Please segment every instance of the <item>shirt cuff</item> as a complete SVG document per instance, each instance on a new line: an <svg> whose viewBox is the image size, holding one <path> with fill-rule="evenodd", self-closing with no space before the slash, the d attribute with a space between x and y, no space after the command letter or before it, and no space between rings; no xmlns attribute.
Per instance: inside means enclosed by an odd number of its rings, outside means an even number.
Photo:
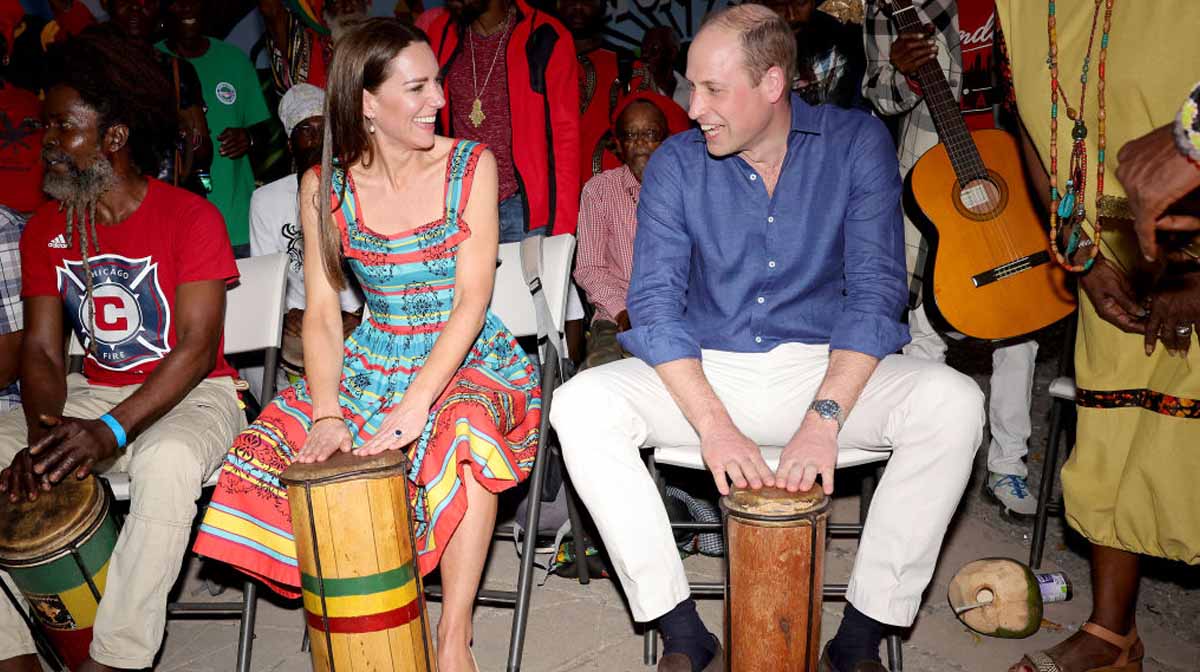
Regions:
<svg viewBox="0 0 1200 672"><path fill-rule="evenodd" d="M680 323L668 323L646 326L636 326L617 335L619 342L626 350L652 367L680 359L701 359L701 348Z"/></svg>
<svg viewBox="0 0 1200 672"><path fill-rule="evenodd" d="M830 338L830 349L854 351L880 359L897 352L911 340L908 327L897 320L877 314L847 309L835 325Z"/></svg>

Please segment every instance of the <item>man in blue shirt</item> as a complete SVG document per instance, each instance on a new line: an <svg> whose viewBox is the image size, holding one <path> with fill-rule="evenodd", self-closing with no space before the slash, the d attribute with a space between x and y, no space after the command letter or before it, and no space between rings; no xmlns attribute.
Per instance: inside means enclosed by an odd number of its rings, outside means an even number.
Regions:
<svg viewBox="0 0 1200 672"><path fill-rule="evenodd" d="M642 446L689 447L700 452L722 495L734 487L782 486L794 492L820 482L831 495L839 447L893 451L861 538L842 626L822 661L823 671L856 672L880 670L878 647L887 626L910 626L933 571L943 536L962 494L983 432L983 394L971 379L943 365L894 354L908 341L908 329L899 321L906 299L899 178L893 143L882 124L865 113L828 106L812 107L790 93L796 46L785 22L763 6L746 4L709 17L690 49L687 76L694 89L688 114L701 126L662 144L645 169L628 306L633 329L620 335L623 346L637 357L584 371L557 392L551 413L573 482L593 515L638 621L656 621L664 637L664 655L657 669L684 672L719 668L719 648L697 615L659 493L639 457ZM762 457L759 445L784 447L774 473Z"/></svg>

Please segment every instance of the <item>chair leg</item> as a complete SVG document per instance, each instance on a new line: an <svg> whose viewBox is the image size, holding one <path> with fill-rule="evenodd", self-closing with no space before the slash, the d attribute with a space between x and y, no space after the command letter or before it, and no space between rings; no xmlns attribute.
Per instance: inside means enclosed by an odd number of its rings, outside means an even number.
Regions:
<svg viewBox="0 0 1200 672"><path fill-rule="evenodd" d="M564 479L563 484L576 555L576 564L578 581L582 585L588 585L590 581L590 569L586 560L586 551L591 541L590 536L587 532L582 521L582 517L576 504L576 495L569 476L566 472L564 464Z"/></svg>
<svg viewBox="0 0 1200 672"><path fill-rule="evenodd" d="M650 624L646 624L646 629L643 638L643 656L644 664L649 666L657 664L658 638L658 629Z"/></svg>
<svg viewBox="0 0 1200 672"><path fill-rule="evenodd" d="M899 634L891 634L886 638L887 654L889 662L889 670L892 672L902 672L903 668L902 655L902 651L901 647L902 643L901 638Z"/></svg>
<svg viewBox="0 0 1200 672"><path fill-rule="evenodd" d="M546 460L551 458L553 454L547 442L550 429L549 418L552 390L547 390L544 382L543 387L544 402L540 426L540 443L530 480L530 504L527 508L526 531L520 562L516 601L514 608L507 668L508 672L516 672L520 669L532 590L536 546L541 504L541 494L546 476ZM542 370L545 377L558 377L556 364L552 362Z"/></svg>
<svg viewBox="0 0 1200 672"><path fill-rule="evenodd" d="M255 636L255 628L257 601L257 585L252 581L246 581L244 585L243 606L240 625L237 664L237 672L249 672L251 667L252 647Z"/></svg>
<svg viewBox="0 0 1200 672"><path fill-rule="evenodd" d="M1032 537L1029 564L1034 569L1040 568L1042 562L1050 502L1054 488L1062 428L1063 401L1055 399L1052 406L1048 440L1045 456Z"/></svg>

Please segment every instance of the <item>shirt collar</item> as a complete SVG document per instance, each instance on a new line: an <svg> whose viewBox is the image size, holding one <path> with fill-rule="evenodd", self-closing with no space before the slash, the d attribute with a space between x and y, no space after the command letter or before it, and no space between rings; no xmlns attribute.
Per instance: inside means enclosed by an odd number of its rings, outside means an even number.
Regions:
<svg viewBox="0 0 1200 672"><path fill-rule="evenodd" d="M627 165L621 165L620 181L622 188L629 188L640 191L641 184L632 173L632 172Z"/></svg>
<svg viewBox="0 0 1200 672"><path fill-rule="evenodd" d="M805 102L798 94L790 93L791 123L789 134L795 132L821 135L821 131L817 113L814 107ZM694 141L704 143L705 141L703 132L698 132L695 136Z"/></svg>

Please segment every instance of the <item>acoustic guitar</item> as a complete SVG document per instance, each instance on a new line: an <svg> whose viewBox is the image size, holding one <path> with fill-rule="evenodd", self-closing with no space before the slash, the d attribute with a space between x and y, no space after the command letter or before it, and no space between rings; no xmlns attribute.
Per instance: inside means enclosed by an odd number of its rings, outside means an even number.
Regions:
<svg viewBox="0 0 1200 672"><path fill-rule="evenodd" d="M1075 292L1066 286L1066 275L1049 253L1047 234L1025 181L1020 152L1014 137L1001 130L969 131L940 65L935 60L920 67L916 74L941 142L919 159L905 179L905 211L925 238L929 248L922 280L926 311L933 323L941 328L979 339L1002 340L1029 334L1068 316L1075 309ZM912 0L883 0L899 33L923 30Z"/></svg>

